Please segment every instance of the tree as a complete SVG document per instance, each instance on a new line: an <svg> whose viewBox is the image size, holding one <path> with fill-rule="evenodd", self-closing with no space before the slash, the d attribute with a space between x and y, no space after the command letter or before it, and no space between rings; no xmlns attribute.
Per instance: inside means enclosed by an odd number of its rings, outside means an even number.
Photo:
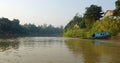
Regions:
<svg viewBox="0 0 120 63"><path fill-rule="evenodd" d="M8 34L11 30L12 21L11 23L10 20L6 18L2 17L4 18L0 18L0 32L4 34L4 33Z"/></svg>
<svg viewBox="0 0 120 63"><path fill-rule="evenodd" d="M65 32L71 30L71 29L80 28L85 28L86 27L85 24L83 17L81 16L77 13L73 18L65 27Z"/></svg>
<svg viewBox="0 0 120 63"><path fill-rule="evenodd" d="M54 27L53 25L48 25L47 27L47 24L41 25L42 26L37 26L33 24L28 24L20 25L19 22L21 22L17 19L10 20L7 18L0 18L0 36L29 36L27 35L32 36L43 36L41 35L49 36L49 35L53 36L54 34L54 36L58 35L56 36L61 35L62 32L63 34L63 28L61 27L62 28L58 27Z"/></svg>
<svg viewBox="0 0 120 63"><path fill-rule="evenodd" d="M120 10L120 0L118 0L115 2L116 10Z"/></svg>
<svg viewBox="0 0 120 63"><path fill-rule="evenodd" d="M12 23L11 28L12 34L20 34L20 31L21 27L19 23L20 21L17 19L12 19L14 20L10 21Z"/></svg>
<svg viewBox="0 0 120 63"><path fill-rule="evenodd" d="M114 14L112 14L118 18L120 15L120 0L117 0L115 3L116 9L114 10Z"/></svg>
<svg viewBox="0 0 120 63"><path fill-rule="evenodd" d="M93 23L97 20L99 20L102 16L103 13L102 10L101 6L93 5L89 6L91 7L87 7L84 15L85 22L87 27L90 28L92 27Z"/></svg>

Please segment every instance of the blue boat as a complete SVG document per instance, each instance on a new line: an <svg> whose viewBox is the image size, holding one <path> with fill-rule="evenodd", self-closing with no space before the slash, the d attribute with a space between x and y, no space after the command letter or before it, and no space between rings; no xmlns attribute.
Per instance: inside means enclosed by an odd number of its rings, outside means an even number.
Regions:
<svg viewBox="0 0 120 63"><path fill-rule="evenodd" d="M96 32L98 33L94 33L92 36L92 38L97 39L105 39L110 37L111 36L110 33L106 32Z"/></svg>

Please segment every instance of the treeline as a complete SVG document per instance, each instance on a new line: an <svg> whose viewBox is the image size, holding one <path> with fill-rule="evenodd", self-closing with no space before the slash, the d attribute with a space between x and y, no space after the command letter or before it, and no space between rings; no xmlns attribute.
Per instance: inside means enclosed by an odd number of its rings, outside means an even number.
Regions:
<svg viewBox="0 0 120 63"><path fill-rule="evenodd" d="M63 35L66 36L70 37L74 37L89 38L93 36L91 35L97 32L108 32L113 36L120 35L120 0L117 0L115 3L116 9L113 10L113 15L105 17L103 17L104 11L103 13L102 8L101 6L93 5L89 6L91 7L86 7L86 10L84 14L82 15L84 16L81 16L77 13L71 21L65 26L64 33Z"/></svg>
<svg viewBox="0 0 120 63"><path fill-rule="evenodd" d="M52 25L48 25L46 24L37 26L33 24L27 24L21 25L19 20L17 19L10 20L7 18L0 18L0 36L60 36L63 32L63 26L59 27L55 27Z"/></svg>

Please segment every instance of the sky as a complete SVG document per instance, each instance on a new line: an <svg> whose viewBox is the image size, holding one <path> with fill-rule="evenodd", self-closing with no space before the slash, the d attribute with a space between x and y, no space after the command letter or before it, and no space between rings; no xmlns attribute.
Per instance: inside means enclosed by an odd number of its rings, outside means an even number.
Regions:
<svg viewBox="0 0 120 63"><path fill-rule="evenodd" d="M101 6L103 11L105 12L107 10L111 10L115 9L115 1L117 0L0 0L0 18L2 17L9 18L10 20L14 19L18 19L20 20L20 24L30 23L38 25L47 24L51 24L55 26L59 26L61 25L65 26L75 15L76 13L80 13L78 14L83 15L85 11L85 8L88 7L93 4L100 6Z"/></svg>

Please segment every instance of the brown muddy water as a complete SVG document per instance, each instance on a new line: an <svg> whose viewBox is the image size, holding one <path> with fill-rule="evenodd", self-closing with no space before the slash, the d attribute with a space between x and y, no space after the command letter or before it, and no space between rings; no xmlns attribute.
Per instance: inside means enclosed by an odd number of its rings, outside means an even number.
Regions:
<svg viewBox="0 0 120 63"><path fill-rule="evenodd" d="M21 37L23 38L0 39L0 63L120 63L120 41L116 41L98 40L86 40L74 38L70 38L56 37Z"/></svg>

